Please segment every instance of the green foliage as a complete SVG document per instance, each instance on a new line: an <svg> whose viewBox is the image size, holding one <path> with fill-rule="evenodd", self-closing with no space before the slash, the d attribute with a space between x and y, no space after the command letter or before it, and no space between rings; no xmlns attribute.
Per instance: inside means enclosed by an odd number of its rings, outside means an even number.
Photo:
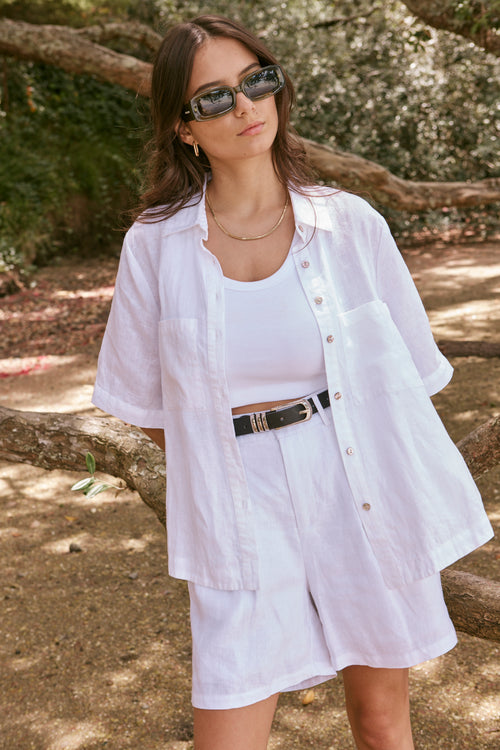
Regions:
<svg viewBox="0 0 500 750"><path fill-rule="evenodd" d="M114 16L123 16L132 4L129 0L109 0L105 2L96 2L92 0L0 0L0 15L18 20L39 24L55 24L79 26Z"/></svg>
<svg viewBox="0 0 500 750"><path fill-rule="evenodd" d="M500 28L500 2L497 0L490 0L487 7L482 3L477 0L458 0L453 3L453 9L455 17L459 23L469 24L473 34L489 28L496 29Z"/></svg>
<svg viewBox="0 0 500 750"><path fill-rule="evenodd" d="M381 3L370 0L292 0L288 2L227 0L200 2L189 0L0 0L0 13L36 23L65 23L80 26L115 18L140 20L163 32L172 24L203 13L219 13L236 18L261 35L290 73L298 94L292 122L300 134L380 163L399 176L412 180L465 181L499 176L500 61L467 41L448 33L436 31L410 16L406 7L396 0ZM0 261L6 269L19 263L41 262L73 250L81 254L116 246L119 211L135 200L141 177L138 160L147 104L130 93L83 76L69 76L52 67L10 61L4 65L8 96L0 105ZM424 225L446 229L452 221L479 228L481 237L499 229L495 210L485 217L476 211L436 211L414 216L384 210L396 232L405 233ZM458 16L469 17L475 1L456 2ZM499 25L494 2L481 24Z"/></svg>
<svg viewBox="0 0 500 750"><path fill-rule="evenodd" d="M120 491L124 489L124 487L100 481L95 478L96 464L95 459L92 453L87 452L85 460L86 466L90 476L82 479L75 483L71 488L72 491L81 492L89 499L109 489L115 489L116 491Z"/></svg>
<svg viewBox="0 0 500 750"><path fill-rule="evenodd" d="M82 255L98 252L109 245L116 245L119 211L136 198L139 180L137 165L142 122L134 96L120 87L100 83L89 77L67 75L56 68L40 65L12 63L7 67L8 108L0 122L0 260L11 265L22 257L25 264L44 262L57 254L75 251Z"/></svg>

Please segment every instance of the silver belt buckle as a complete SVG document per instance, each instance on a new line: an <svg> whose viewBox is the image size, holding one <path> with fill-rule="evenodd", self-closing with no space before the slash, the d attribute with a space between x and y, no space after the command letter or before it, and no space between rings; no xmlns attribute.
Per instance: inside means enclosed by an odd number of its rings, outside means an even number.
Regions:
<svg viewBox="0 0 500 750"><path fill-rule="evenodd" d="M301 423L310 420L313 414L312 404L306 399L302 399L297 401L289 403L281 407L277 407L270 410L274 412L278 412L297 405L301 405L305 408L298 413L305 415L304 418L294 423ZM273 428L276 429L282 429L291 425L281 425L283 426Z"/></svg>

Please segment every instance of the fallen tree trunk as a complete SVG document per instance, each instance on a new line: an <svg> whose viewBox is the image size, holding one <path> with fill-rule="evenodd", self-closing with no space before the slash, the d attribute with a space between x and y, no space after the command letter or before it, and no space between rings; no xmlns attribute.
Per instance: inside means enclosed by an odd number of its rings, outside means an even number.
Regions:
<svg viewBox="0 0 500 750"><path fill-rule="evenodd" d="M153 30L148 35L142 25L124 23L77 29L62 26L29 24L24 22L0 19L0 54L57 66L70 73L92 75L101 80L121 85L144 96L149 96L152 65L129 55L121 54L96 43L91 39L103 41L123 37L154 47L159 38ZM373 199L382 205L405 211L420 211L445 207L463 208L486 205L500 201L500 178L494 178L473 182L413 182L399 178L380 165L358 156L304 139L304 145L319 178Z"/></svg>
<svg viewBox="0 0 500 750"><path fill-rule="evenodd" d="M478 637L498 641L500 640L500 609L499 605L500 589L500 582L487 579L454 569L444 571L441 575L444 597L452 620L456 629ZM469 627L473 622L473 628Z"/></svg>
<svg viewBox="0 0 500 750"><path fill-rule="evenodd" d="M26 463L49 470L62 469L85 473L85 455L89 451L94 455L98 470L123 479L130 488L138 492L141 498L154 512L162 524L165 525L165 454L140 429L125 426L118 420L102 417L81 417L70 414L27 412L12 410L0 405L0 460Z"/></svg>
<svg viewBox="0 0 500 750"><path fill-rule="evenodd" d="M318 144L311 140L303 139L309 159L321 179L334 182L346 189L398 210L411 211L420 211L444 207L471 207L497 202L500 198L500 178L492 178L472 183L460 182L416 182L405 180L394 175L381 165L358 156Z"/></svg>
<svg viewBox="0 0 500 750"><path fill-rule="evenodd" d="M461 453L472 475L476 480L492 468L500 463L500 416L497 416L480 425L456 444Z"/></svg>
<svg viewBox="0 0 500 750"><path fill-rule="evenodd" d="M38 25L4 19L0 19L0 54L11 56L21 59L53 65L73 74L83 74L92 75L101 80L117 84L146 96L150 95L150 86L151 64L131 56L116 52L85 38L80 30L64 26L48 25Z"/></svg>
<svg viewBox="0 0 500 750"><path fill-rule="evenodd" d="M47 469L66 469L85 473L85 454L89 451L93 453L99 470L123 479L155 513L161 523L165 526L165 458L163 452L150 441L140 430L126 426L114 419L76 416L68 414L21 412L0 406L0 460L27 463ZM475 636L500 641L500 583L480 578L462 572L446 570L442 575L446 601L453 621L458 629ZM500 461L500 417L486 423L464 439L459 445L476 478ZM488 456L492 440L497 440L493 455Z"/></svg>
<svg viewBox="0 0 500 750"><path fill-rule="evenodd" d="M491 358L500 356L500 343L494 342L460 340L441 340L437 342L439 348L445 356L457 356L462 357L476 356L486 358Z"/></svg>

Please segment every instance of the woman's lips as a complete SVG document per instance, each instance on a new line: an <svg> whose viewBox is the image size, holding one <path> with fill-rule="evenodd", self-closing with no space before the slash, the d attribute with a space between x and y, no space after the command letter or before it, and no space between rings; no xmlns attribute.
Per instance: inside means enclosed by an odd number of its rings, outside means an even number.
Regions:
<svg viewBox="0 0 500 750"><path fill-rule="evenodd" d="M264 123L260 121L251 124L238 134L240 136L251 136L259 134L262 130L264 126Z"/></svg>

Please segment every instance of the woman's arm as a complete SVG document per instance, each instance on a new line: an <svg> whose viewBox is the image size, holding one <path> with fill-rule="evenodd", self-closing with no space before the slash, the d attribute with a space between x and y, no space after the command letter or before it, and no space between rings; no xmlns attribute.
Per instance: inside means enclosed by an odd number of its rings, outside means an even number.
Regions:
<svg viewBox="0 0 500 750"><path fill-rule="evenodd" d="M144 433L164 451L165 449L165 440L164 433L163 429L154 428L148 429L150 428L141 428Z"/></svg>

